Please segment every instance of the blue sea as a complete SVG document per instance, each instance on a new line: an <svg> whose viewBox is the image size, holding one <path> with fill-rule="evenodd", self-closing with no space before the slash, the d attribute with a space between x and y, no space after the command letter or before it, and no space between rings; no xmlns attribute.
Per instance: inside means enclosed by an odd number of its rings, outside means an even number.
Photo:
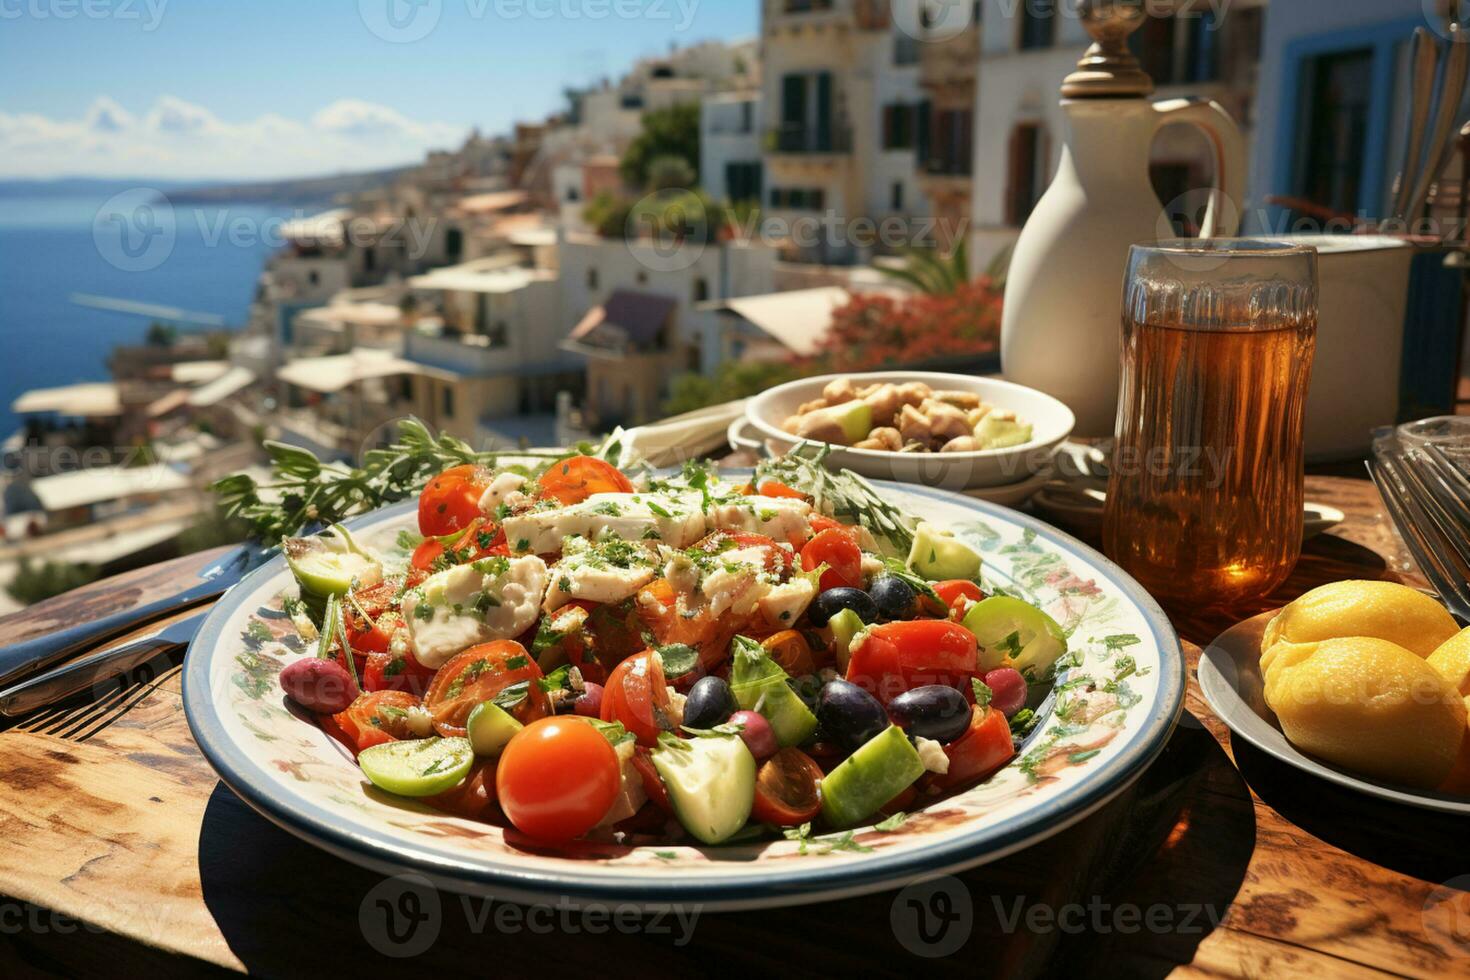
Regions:
<svg viewBox="0 0 1470 980"><path fill-rule="evenodd" d="M19 424L10 406L22 392L35 388L109 379L105 361L113 346L141 342L151 321L148 316L86 307L73 301L74 293L169 307L222 317L231 330L244 326L258 273L267 257L279 244L279 223L302 212L288 207L239 204L198 206L157 202L150 192L134 192L125 188L101 187L87 193L0 194L0 438L8 437Z"/></svg>

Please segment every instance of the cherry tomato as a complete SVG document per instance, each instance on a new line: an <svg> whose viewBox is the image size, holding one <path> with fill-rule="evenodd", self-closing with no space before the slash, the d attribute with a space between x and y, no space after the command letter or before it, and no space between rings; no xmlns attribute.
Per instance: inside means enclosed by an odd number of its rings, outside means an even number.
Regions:
<svg viewBox="0 0 1470 980"><path fill-rule="evenodd" d="M420 534L427 536L441 536L460 530L480 516L479 500L493 476L488 469L474 464L465 464L445 470L429 482L420 494L418 512Z"/></svg>
<svg viewBox="0 0 1470 980"><path fill-rule="evenodd" d="M639 775L646 795L653 804L665 814L673 814L673 809L667 790L652 761L647 748L638 746L632 759L632 764Z"/></svg>
<svg viewBox="0 0 1470 980"><path fill-rule="evenodd" d="M975 636L962 626L948 620L917 620L879 624L869 628L865 639L851 651L845 679L861 685L886 705L896 695L912 688L932 684L942 684L967 689L970 678L978 673L978 651Z"/></svg>
<svg viewBox="0 0 1470 980"><path fill-rule="evenodd" d="M581 718L555 717L540 719L519 732L507 744L498 762L496 788L502 810L515 827L532 838L551 841L570 840L588 831L600 821L616 799L621 785L621 767L611 743L594 727Z"/></svg>
<svg viewBox="0 0 1470 980"><path fill-rule="evenodd" d="M758 771L752 813L755 819L778 826L798 826L814 818L821 808L818 786L823 775L822 770L815 761L799 749L789 746L779 750L761 765Z"/></svg>
<svg viewBox="0 0 1470 980"><path fill-rule="evenodd" d="M819 586L821 590L842 587L862 588L863 582L861 567L862 553L854 539L843 531L832 528L817 533L801 550L802 568L810 572L825 562L830 567L821 575Z"/></svg>
<svg viewBox="0 0 1470 980"><path fill-rule="evenodd" d="M503 530L492 522L477 518L460 531L452 535L436 538L427 538L415 550L410 561L412 567L428 572L434 571L445 564L458 565L493 555L508 556L510 553Z"/></svg>
<svg viewBox="0 0 1470 980"><path fill-rule="evenodd" d="M421 697L428 689L435 674L435 670L421 664L411 651L406 651L400 656L386 650L370 653L363 671L363 688L368 691L391 690L406 691Z"/></svg>
<svg viewBox="0 0 1470 980"><path fill-rule="evenodd" d="M472 647L450 659L435 675L424 700L433 717L434 729L444 736L464 736L467 716L475 706L500 694L515 685L525 682L525 694L516 703L502 706L524 725L549 713L549 702L546 694L536 682L543 674L521 644L508 640L497 640Z"/></svg>
<svg viewBox="0 0 1470 980"><path fill-rule="evenodd" d="M772 480L768 480L760 485L758 489L758 495L776 498L808 499L806 495L785 484Z"/></svg>
<svg viewBox="0 0 1470 980"><path fill-rule="evenodd" d="M957 739L943 747L950 761L948 771L942 774L932 772L929 776L931 786L940 789L947 789L975 782L988 776L1009 762L1015 752L1008 721L1001 712L992 708L974 706L970 728Z"/></svg>
<svg viewBox="0 0 1470 980"><path fill-rule="evenodd" d="M609 492L632 493L634 488L628 478L609 463L592 457L577 455L554 462L538 480L540 496L553 498L565 505L580 503L593 494Z"/></svg>
<svg viewBox="0 0 1470 980"><path fill-rule="evenodd" d="M351 593L342 604L341 608L349 644L356 654L364 655L387 650L393 633L403 623L394 601L398 590L393 582L384 582L379 585Z"/></svg>
<svg viewBox="0 0 1470 980"><path fill-rule="evenodd" d="M538 663L550 665L570 664L578 668L587 682L600 684L606 679L607 671L595 657L593 637L587 626L598 605L587 600L571 600L544 619L533 642Z"/></svg>
<svg viewBox="0 0 1470 980"><path fill-rule="evenodd" d="M789 629L780 631L764 639L761 644L763 648L780 667L791 677L798 677L815 673L817 668L811 649L805 637L798 631Z"/></svg>
<svg viewBox="0 0 1470 980"><path fill-rule="evenodd" d="M958 619L963 617L969 603L981 601L986 596L977 584L968 580L954 579L934 583L932 587L947 608L951 618Z"/></svg>
<svg viewBox="0 0 1470 980"><path fill-rule="evenodd" d="M595 678L600 682L621 662L649 646L644 640L645 623L638 610L636 600L629 599L620 602L600 604L591 609L585 628L585 636L590 645L592 656L601 669L601 677Z"/></svg>
<svg viewBox="0 0 1470 980"><path fill-rule="evenodd" d="M331 717L346 738L359 752L371 746L399 739L414 738L415 734L408 724L406 710L419 704L419 699L410 693L401 691L376 691L362 694L344 711Z"/></svg>
<svg viewBox="0 0 1470 980"><path fill-rule="evenodd" d="M663 668L653 651L645 651L624 661L613 670L604 688L600 715L602 720L619 722L638 739L639 744L650 747L655 745L660 732L672 730L674 726L669 714L670 700Z"/></svg>
<svg viewBox="0 0 1470 980"><path fill-rule="evenodd" d="M487 760L476 764L462 783L450 790L427 798L425 802L437 809L464 818L492 822L500 814L496 796L496 760Z"/></svg>

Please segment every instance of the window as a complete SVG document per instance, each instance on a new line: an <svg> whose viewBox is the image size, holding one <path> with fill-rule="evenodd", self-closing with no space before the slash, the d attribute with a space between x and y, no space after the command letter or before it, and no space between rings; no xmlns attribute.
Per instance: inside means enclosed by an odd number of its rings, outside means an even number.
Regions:
<svg viewBox="0 0 1470 980"><path fill-rule="evenodd" d="M569 185L566 190L565 200L569 202L575 202L580 200L580 194L578 188L574 185Z"/></svg>
<svg viewBox="0 0 1470 980"><path fill-rule="evenodd" d="M773 188L770 193L770 206L774 208L783 208L797 210L822 210L824 203L824 190L817 188Z"/></svg>
<svg viewBox="0 0 1470 980"><path fill-rule="evenodd" d="M636 275L636 282L641 285L646 285L648 281L648 276L646 270L640 270Z"/></svg>
<svg viewBox="0 0 1470 980"><path fill-rule="evenodd" d="M777 150L783 152L831 152L834 148L832 120L832 76L830 72L786 74L782 77L780 125L776 135Z"/></svg>
<svg viewBox="0 0 1470 980"><path fill-rule="evenodd" d="M893 64L900 67L914 65L919 62L919 40L899 30L893 37Z"/></svg>
<svg viewBox="0 0 1470 980"><path fill-rule="evenodd" d="M308 274L308 281L311 286L317 286L320 282L320 273L316 270L311 270Z"/></svg>
<svg viewBox="0 0 1470 980"><path fill-rule="evenodd" d="M708 300L709 296L709 289L707 280L702 277L699 277L694 280L692 287L692 302L698 303Z"/></svg>
<svg viewBox="0 0 1470 980"><path fill-rule="evenodd" d="M444 416L453 418L455 412L455 400L453 388L446 384L441 389L441 411Z"/></svg>
<svg viewBox="0 0 1470 980"><path fill-rule="evenodd" d="M912 149L914 145L914 135L916 111L915 106L902 103L895 103L882 107L882 144L884 149Z"/></svg>
<svg viewBox="0 0 1470 980"><path fill-rule="evenodd" d="M1013 226L1024 225L1040 195L1041 185L1041 166L1042 156L1040 127L1036 124L1020 124L1013 131L1010 143L1007 194L1007 222Z"/></svg>
<svg viewBox="0 0 1470 980"><path fill-rule="evenodd" d="M446 230L445 247L446 255L452 260L458 260L463 252L463 231L458 228L450 228Z"/></svg>
<svg viewBox="0 0 1470 980"><path fill-rule="evenodd" d="M739 133L750 133L754 127L754 114L755 104L753 100L749 100L739 103L740 114Z"/></svg>
<svg viewBox="0 0 1470 980"><path fill-rule="evenodd" d="M509 342L508 324L503 320L496 320L487 330L486 334L490 347L507 347Z"/></svg>
<svg viewBox="0 0 1470 980"><path fill-rule="evenodd" d="M1018 43L1019 50L1033 50L1049 48L1054 45L1055 37L1056 10L1044 0L1029 0L1020 5L1020 19Z"/></svg>
<svg viewBox="0 0 1470 980"><path fill-rule="evenodd" d="M1296 195L1333 210L1351 213L1361 207L1363 169L1368 150L1366 143L1371 102L1374 53L1371 48L1319 55L1303 65L1302 76L1303 126L1299 127L1295 157L1297 171L1294 181Z"/></svg>
<svg viewBox="0 0 1470 980"><path fill-rule="evenodd" d="M904 198L904 184L900 181L893 181L891 185L890 200L890 209L893 211L902 211Z"/></svg>
<svg viewBox="0 0 1470 980"><path fill-rule="evenodd" d="M972 112L966 109L938 110L934 115L930 151L924 162L925 168L929 173L948 175L967 175L971 174L972 150Z"/></svg>
<svg viewBox="0 0 1470 980"><path fill-rule="evenodd" d="M732 202L754 201L759 202L761 198L762 168L760 161L752 162L728 162L725 166L726 197Z"/></svg>
<svg viewBox="0 0 1470 980"><path fill-rule="evenodd" d="M412 375L406 374L399 376L399 397L401 401L410 402L414 400L414 379Z"/></svg>
<svg viewBox="0 0 1470 980"><path fill-rule="evenodd" d="M599 281L598 270L594 267L589 267L586 274L586 284L588 290L597 290L599 287Z"/></svg>

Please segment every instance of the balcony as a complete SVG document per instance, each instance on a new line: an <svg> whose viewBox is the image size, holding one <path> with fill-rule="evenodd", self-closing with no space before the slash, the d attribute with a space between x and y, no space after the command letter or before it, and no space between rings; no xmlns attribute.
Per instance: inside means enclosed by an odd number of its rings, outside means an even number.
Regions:
<svg viewBox="0 0 1470 980"><path fill-rule="evenodd" d="M922 175L930 177L962 177L968 180L972 175L972 164L970 159L954 157L930 157L922 162Z"/></svg>
<svg viewBox="0 0 1470 980"><path fill-rule="evenodd" d="M768 152L777 154L798 155L846 155L852 151L852 135L850 127L837 124L825 127L810 126L802 124L782 124L767 130L765 144Z"/></svg>

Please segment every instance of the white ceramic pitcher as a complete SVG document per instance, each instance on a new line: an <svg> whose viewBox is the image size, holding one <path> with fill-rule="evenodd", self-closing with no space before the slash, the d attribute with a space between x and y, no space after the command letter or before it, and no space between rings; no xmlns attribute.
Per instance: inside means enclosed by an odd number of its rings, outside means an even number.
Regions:
<svg viewBox="0 0 1470 980"><path fill-rule="evenodd" d="M1064 144L1057 173L1025 224L1013 252L1005 290L1001 342L1002 371L1008 379L1047 392L1067 404L1075 412L1077 436L1107 436L1113 433L1119 374L1122 288L1129 245L1176 236L1149 179L1149 149L1157 132L1165 125L1182 122L1200 127L1214 148L1214 184L1204 216L1203 237L1236 235L1246 174L1245 142L1227 111L1214 101L1181 99L1153 102L1144 98L1153 86L1124 46L1129 27L1119 33L1119 18L1090 19L1085 3L1082 18L1097 42L1063 86Z"/></svg>

